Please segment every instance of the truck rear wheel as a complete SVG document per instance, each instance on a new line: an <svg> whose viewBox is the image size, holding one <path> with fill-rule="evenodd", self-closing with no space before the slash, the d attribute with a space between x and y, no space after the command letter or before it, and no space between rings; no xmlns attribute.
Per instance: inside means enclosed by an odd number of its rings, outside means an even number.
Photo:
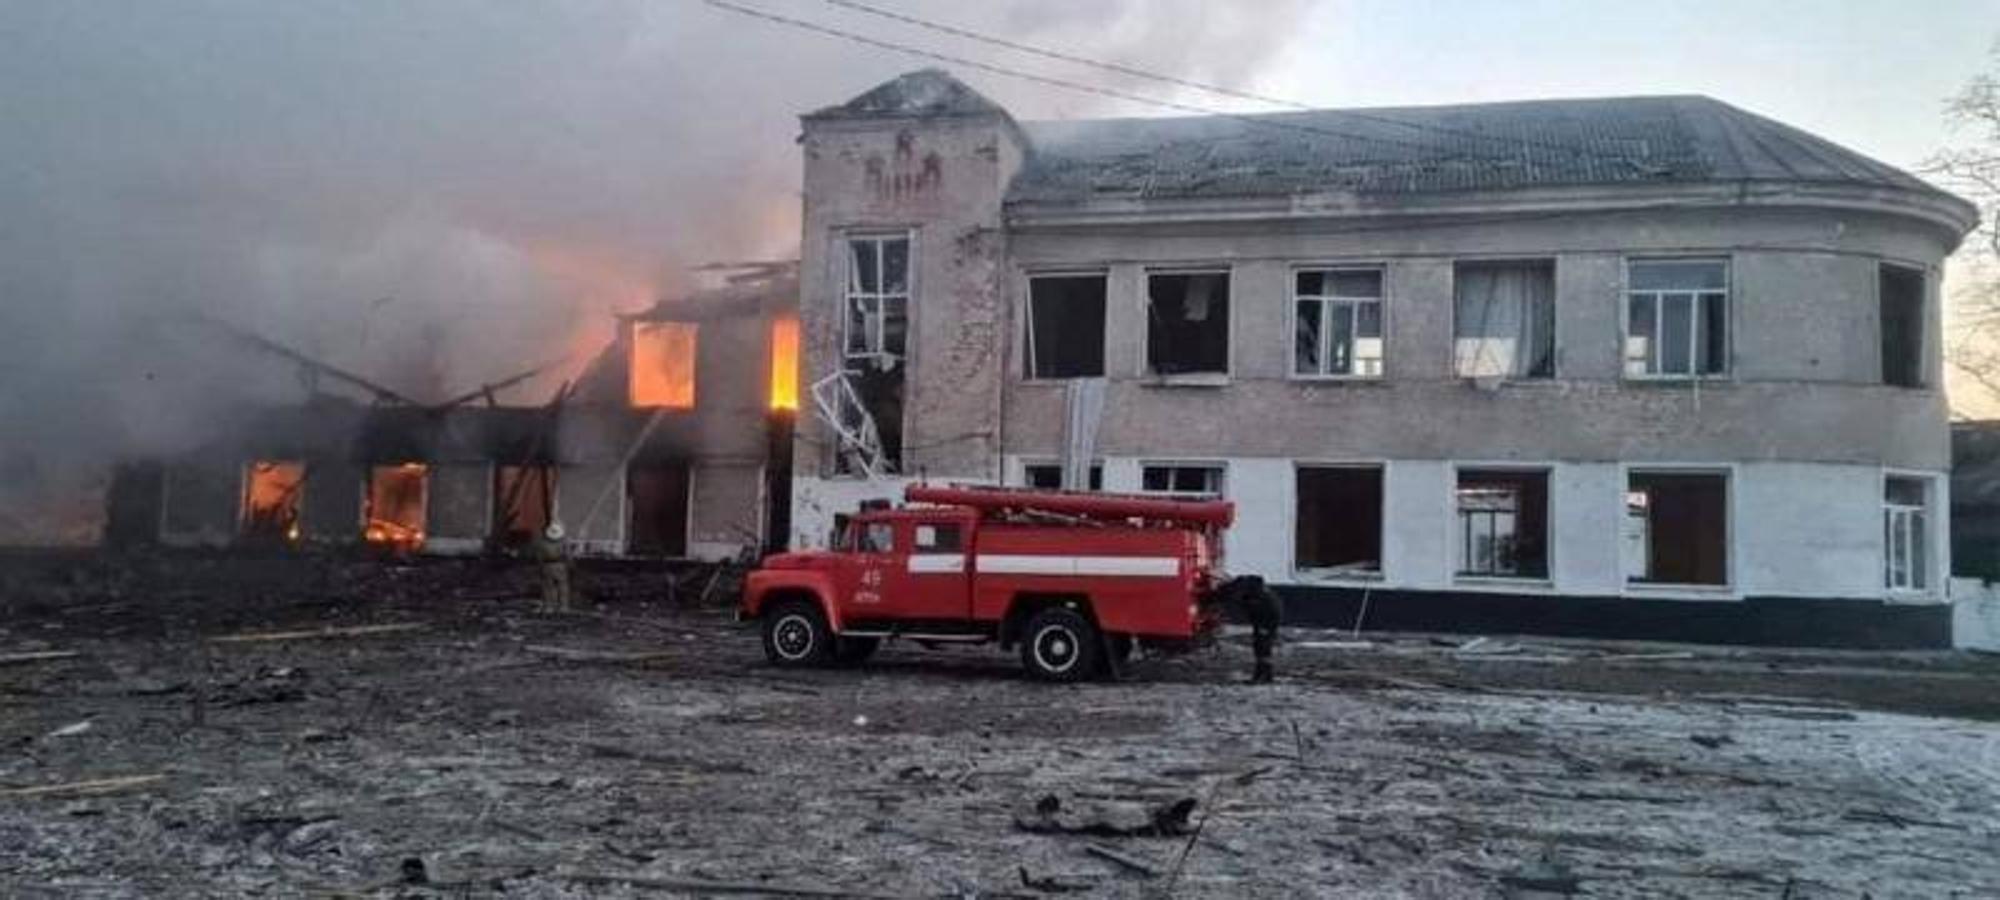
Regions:
<svg viewBox="0 0 2000 900"><path fill-rule="evenodd" d="M1088 618L1071 608L1057 606L1045 609L1035 614L1024 629L1021 650L1023 664L1031 674L1040 679L1058 682L1077 682L1099 673L1101 661L1099 633Z"/></svg>
<svg viewBox="0 0 2000 900"><path fill-rule="evenodd" d="M817 604L802 600L789 600L775 606L763 615L763 643L767 658L772 664L782 667L822 666L833 658L836 639Z"/></svg>

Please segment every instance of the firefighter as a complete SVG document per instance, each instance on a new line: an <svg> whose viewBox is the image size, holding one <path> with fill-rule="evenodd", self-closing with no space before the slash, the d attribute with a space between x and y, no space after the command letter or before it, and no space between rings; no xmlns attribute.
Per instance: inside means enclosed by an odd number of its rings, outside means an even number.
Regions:
<svg viewBox="0 0 2000 900"><path fill-rule="evenodd" d="M546 612L564 612L570 609L571 579L570 565L565 546L565 531L560 523L552 522L537 535L533 548L535 558L541 563L542 583L542 609Z"/></svg>
<svg viewBox="0 0 2000 900"><path fill-rule="evenodd" d="M1282 601L1258 575L1245 575L1228 580L1217 591L1225 606L1248 621L1253 629L1252 649L1255 660L1251 682L1256 683L1270 683L1275 677L1272 656L1283 614Z"/></svg>

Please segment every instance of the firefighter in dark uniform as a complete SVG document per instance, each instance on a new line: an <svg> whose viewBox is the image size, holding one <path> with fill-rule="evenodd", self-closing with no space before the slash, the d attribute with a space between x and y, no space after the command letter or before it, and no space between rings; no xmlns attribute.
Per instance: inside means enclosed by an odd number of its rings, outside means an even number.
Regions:
<svg viewBox="0 0 2000 900"><path fill-rule="evenodd" d="M1220 586L1216 592L1227 610L1233 610L1253 627L1252 649L1255 660L1252 678L1252 683L1268 683L1275 679L1272 656L1283 614L1282 601L1258 575L1246 575L1231 579Z"/></svg>

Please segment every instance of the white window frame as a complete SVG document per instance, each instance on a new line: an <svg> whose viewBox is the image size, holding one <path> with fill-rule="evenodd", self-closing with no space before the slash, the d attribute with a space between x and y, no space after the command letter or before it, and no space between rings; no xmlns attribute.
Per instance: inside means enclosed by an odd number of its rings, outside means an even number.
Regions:
<svg viewBox="0 0 2000 900"><path fill-rule="evenodd" d="M1727 256L1628 257L1624 260L1620 309L1621 328L1618 363L1622 378L1635 381L1673 381L1728 380L1733 374L1733 347L1737 336L1734 320L1734 260ZM1632 301L1640 296L1650 297L1653 307L1653 338L1649 348L1648 367L1658 366L1661 352L1661 336L1665 318L1665 296L1692 295L1688 358L1691 371L1684 373L1653 371L1631 372ZM1634 290L1631 285L1632 266L1652 263L1716 264L1722 266L1723 286L1720 290ZM1698 327L1703 321L1704 297L1721 294L1725 332L1719 371L1705 373L1693 371L1705 333Z"/></svg>
<svg viewBox="0 0 2000 900"><path fill-rule="evenodd" d="M1551 465L1524 464L1517 462L1484 463L1476 461L1464 461L1453 464L1447 521L1451 536L1448 542L1455 547L1451 562L1453 579L1463 582L1500 582L1517 585L1548 585L1553 583L1557 550L1554 535L1556 525L1555 468ZM1543 479L1543 527L1542 544L1544 575L1473 572L1466 569L1465 529L1458 494L1461 478L1467 473L1511 473L1523 475L1541 475ZM1517 493L1516 524L1517 534L1520 512Z"/></svg>
<svg viewBox="0 0 2000 900"><path fill-rule="evenodd" d="M1882 558L1885 590L1893 595L1928 595L1933 593L1937 575L1932 561L1938 557L1937 538L1933 525L1935 521L1936 479L1930 475L1889 470L1884 472L1882 480L1883 536ZM1887 489L1893 480L1917 483L1924 491L1921 503L1914 505L1890 503ZM1897 544L1900 537L1906 556L1913 537L1921 535L1923 556L1912 561L1906 558L1902 573L1897 571Z"/></svg>
<svg viewBox="0 0 2000 900"><path fill-rule="evenodd" d="M1295 265L1288 274L1287 295L1289 299L1286 338L1287 368L1292 379L1329 381L1350 380L1374 381L1385 378L1389 345L1389 271L1385 264L1349 263L1321 265ZM1356 334L1359 304L1376 303L1382 349L1377 371L1370 373L1353 372L1343 373L1325 371L1329 354L1332 317L1337 310L1349 319L1349 334ZM1342 273L1367 272L1380 275L1380 293L1374 297L1346 297L1338 295L1299 295L1298 276L1309 272L1331 276ZM1319 337L1321 351L1319 372L1303 372L1298 369L1297 336L1299 309L1302 302L1315 302L1320 308ZM1355 359L1351 347L1348 358Z"/></svg>
<svg viewBox="0 0 2000 900"><path fill-rule="evenodd" d="M1162 496L1183 497L1207 497L1226 498L1228 487L1228 466L1226 461L1214 460L1142 460L1139 465L1139 493ZM1203 469L1213 471L1216 490L1212 492L1165 490L1149 490L1144 487L1148 469Z"/></svg>
<svg viewBox="0 0 2000 900"><path fill-rule="evenodd" d="M1084 268L1080 269L1040 269L1023 271L1021 279L1020 377L1023 381L1038 384L1062 384L1079 378L1096 377L1110 377L1112 373L1110 361L1112 294L1112 278L1108 268ZM1105 317L1103 340L1099 349L1101 376L1044 376L1036 373L1034 365L1033 310L1033 285L1036 279L1053 278L1086 278L1095 277L1104 281L1105 293L1102 313Z"/></svg>
<svg viewBox="0 0 2000 900"><path fill-rule="evenodd" d="M1137 339L1141 376L1149 380L1192 384L1225 381L1233 378L1238 355L1235 351L1234 334L1238 303L1235 266L1227 264L1195 264L1146 267L1141 270L1138 287L1139 319L1141 326ZM1229 309L1224 321L1226 354L1225 369L1220 372L1157 373L1153 367L1151 357L1150 327L1152 302L1150 285L1153 276L1178 276L1183 275L1224 275ZM1107 322L1106 341L1110 342L1110 322Z"/></svg>
<svg viewBox="0 0 2000 900"><path fill-rule="evenodd" d="M916 290L916 244L913 231L859 231L841 234L839 245L842 272L841 335L840 351L843 361L878 360L900 363L910 358L914 334L911 318L911 302ZM905 269L903 291L897 292L878 290L886 285L883 244L902 240L905 246ZM879 289L874 292L858 291L858 273L853 264L854 244L873 243ZM899 355L886 351L886 318L883 308L885 300L900 300L905 324L903 352ZM864 336L864 350L854 351L852 338L853 310L857 302L872 302L872 312L864 312L870 333Z"/></svg>

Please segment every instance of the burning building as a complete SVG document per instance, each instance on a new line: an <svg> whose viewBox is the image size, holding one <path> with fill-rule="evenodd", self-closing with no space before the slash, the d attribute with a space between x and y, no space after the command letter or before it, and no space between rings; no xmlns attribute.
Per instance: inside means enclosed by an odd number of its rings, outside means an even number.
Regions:
<svg viewBox="0 0 2000 900"><path fill-rule="evenodd" d="M450 402L425 404L317 362L269 340L239 333L263 352L309 373L299 401L253 411L192 452L120 466L110 493L106 537L111 543L186 546L364 544L401 553L465 554L518 548L551 523L561 523L573 552L589 555L722 559L763 548L789 529L792 419L799 403L796 264L776 263L714 268L717 283L619 318L615 338L546 403L509 406L496 397L512 385L484 386Z"/></svg>

